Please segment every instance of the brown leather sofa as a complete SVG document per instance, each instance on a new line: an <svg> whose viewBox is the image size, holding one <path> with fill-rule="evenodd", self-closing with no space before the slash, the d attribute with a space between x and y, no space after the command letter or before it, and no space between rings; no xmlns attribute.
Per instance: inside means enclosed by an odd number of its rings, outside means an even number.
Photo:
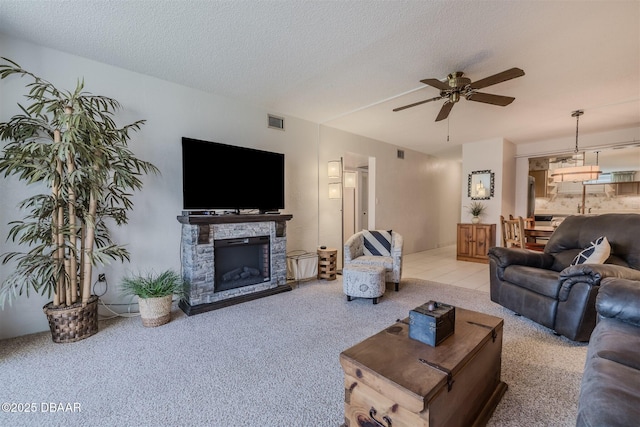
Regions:
<svg viewBox="0 0 640 427"><path fill-rule="evenodd" d="M640 280L640 214L605 214L590 216L568 216L558 227L552 235L543 252L537 252L524 249L493 247L488 250L490 265L490 296L491 300L556 332L574 341L588 341L596 323L595 302L601 280L608 277L613 277ZM570 265L577 254L602 235L606 236L611 246L611 254L604 264L588 264Z"/></svg>
<svg viewBox="0 0 640 427"><path fill-rule="evenodd" d="M607 278L602 281L596 301L598 320L589 343L585 368L581 384L576 425L580 427L611 426L640 426L640 351L640 281L635 281L616 278Z"/></svg>

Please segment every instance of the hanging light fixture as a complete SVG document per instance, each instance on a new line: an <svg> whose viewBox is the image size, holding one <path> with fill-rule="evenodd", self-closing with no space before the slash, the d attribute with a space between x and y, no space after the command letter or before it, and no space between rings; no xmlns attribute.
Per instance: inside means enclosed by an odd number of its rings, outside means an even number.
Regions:
<svg viewBox="0 0 640 427"><path fill-rule="evenodd" d="M583 165L582 166L566 167L555 169L551 175L554 182L578 182L598 179L601 172L598 165ZM578 141L578 125L579 117L585 113L581 110L577 110L572 112L571 116L576 118L576 138L574 156L577 157L579 152Z"/></svg>

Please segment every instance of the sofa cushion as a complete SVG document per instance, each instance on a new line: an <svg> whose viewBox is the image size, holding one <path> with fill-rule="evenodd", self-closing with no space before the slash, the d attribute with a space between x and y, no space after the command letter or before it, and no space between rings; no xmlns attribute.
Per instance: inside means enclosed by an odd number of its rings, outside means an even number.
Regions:
<svg viewBox="0 0 640 427"><path fill-rule="evenodd" d="M640 371L640 358L638 354L638 349L640 349L640 329L636 326L608 318L600 318L597 326L592 335L589 346L589 356L598 357L610 360Z"/></svg>
<svg viewBox="0 0 640 427"><path fill-rule="evenodd" d="M363 230L364 255L373 256L390 256L391 252L391 242L392 238L391 231L379 230Z"/></svg>
<svg viewBox="0 0 640 427"><path fill-rule="evenodd" d="M611 250L609 243L606 236L602 236L593 241L575 257L571 264L571 265L584 264L603 264L609 257Z"/></svg>
<svg viewBox="0 0 640 427"><path fill-rule="evenodd" d="M640 371L617 363L613 361L597 357L587 359L586 369L581 384L581 388L576 426L588 426L592 427L609 426L628 426L637 425L640 415L640 397L637 386L640 382Z"/></svg>
<svg viewBox="0 0 640 427"><path fill-rule="evenodd" d="M532 267L517 265L512 265L504 269L504 280L530 290L531 291L557 300L560 287L559 272Z"/></svg>

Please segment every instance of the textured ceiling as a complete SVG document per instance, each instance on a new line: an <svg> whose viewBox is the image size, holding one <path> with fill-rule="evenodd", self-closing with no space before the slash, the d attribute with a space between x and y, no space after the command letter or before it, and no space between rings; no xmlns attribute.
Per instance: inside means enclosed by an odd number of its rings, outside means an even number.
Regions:
<svg viewBox="0 0 640 427"><path fill-rule="evenodd" d="M346 1L204 1L84 0L48 1L0 0L0 32L31 42L263 107L274 113L294 116L427 153L438 154L467 142L503 137L517 144L572 135L575 129L570 113L578 108L586 111L580 122L581 134L640 125L640 1ZM483 92L514 96L517 100L505 108L461 99L454 107L448 120L434 122L443 101L432 102L396 113L393 108L439 95L437 90L418 82L425 78L444 79L449 72L462 71L474 81L513 67L523 68L525 76L487 88Z"/></svg>

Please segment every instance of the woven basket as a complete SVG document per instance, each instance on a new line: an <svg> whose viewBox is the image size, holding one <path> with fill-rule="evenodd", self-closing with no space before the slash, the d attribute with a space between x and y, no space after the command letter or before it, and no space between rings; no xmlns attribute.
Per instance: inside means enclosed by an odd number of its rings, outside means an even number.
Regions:
<svg viewBox="0 0 640 427"><path fill-rule="evenodd" d="M52 337L53 342L58 343L66 343L78 341L89 337L98 332L98 297L94 295L89 298L87 305L83 307L81 301L69 307L54 308L52 301L44 306L43 310L47 317Z"/></svg>
<svg viewBox="0 0 640 427"><path fill-rule="evenodd" d="M168 323L171 318L172 295L167 295L167 296L154 298L139 298L139 309L143 326L148 327L156 327Z"/></svg>

